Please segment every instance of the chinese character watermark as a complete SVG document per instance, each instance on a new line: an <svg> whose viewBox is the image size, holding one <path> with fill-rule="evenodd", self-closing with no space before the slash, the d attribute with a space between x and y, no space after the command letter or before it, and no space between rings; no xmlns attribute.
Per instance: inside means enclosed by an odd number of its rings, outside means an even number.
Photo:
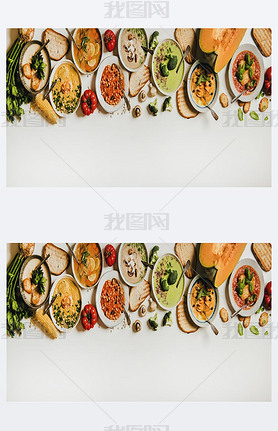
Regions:
<svg viewBox="0 0 278 431"><path fill-rule="evenodd" d="M162 18L169 18L169 1L163 1L152 1L113 1L105 2L104 5L106 11L104 17L107 18L153 18L154 16Z"/></svg>
<svg viewBox="0 0 278 431"><path fill-rule="evenodd" d="M169 431L169 425L120 425L116 424L118 425L113 425L105 427L103 431Z"/></svg>
<svg viewBox="0 0 278 431"><path fill-rule="evenodd" d="M124 214L118 213L110 213L104 215L105 223L105 230L169 230L169 213L128 213Z"/></svg>

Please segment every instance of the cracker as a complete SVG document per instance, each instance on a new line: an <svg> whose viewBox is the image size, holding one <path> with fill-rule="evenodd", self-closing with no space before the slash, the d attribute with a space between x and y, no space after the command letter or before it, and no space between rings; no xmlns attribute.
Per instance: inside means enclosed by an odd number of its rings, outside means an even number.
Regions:
<svg viewBox="0 0 278 431"><path fill-rule="evenodd" d="M197 331L198 330L198 326L194 324L194 323L191 319L186 308L186 298L184 294L182 298L182 299L178 305L176 310L178 324L181 330L186 333L192 333Z"/></svg>
<svg viewBox="0 0 278 431"><path fill-rule="evenodd" d="M178 90L177 89L176 97L178 109L179 112L183 117L188 119L196 117L199 113L193 108L188 99L188 98L185 80L184 82Z"/></svg>
<svg viewBox="0 0 278 431"><path fill-rule="evenodd" d="M176 28L174 34L175 38L181 47L183 52L184 52L189 44L190 48L190 51L186 57L185 59L187 63L191 64L194 63L196 54L196 39L195 32L193 28Z"/></svg>
<svg viewBox="0 0 278 431"><path fill-rule="evenodd" d="M186 272L187 273L185 273L188 278L193 278L195 274L196 258L196 256L195 247L193 243L176 243L175 246L175 252L178 257L180 260L183 266L185 266L188 260L190 260L190 266Z"/></svg>
<svg viewBox="0 0 278 431"><path fill-rule="evenodd" d="M150 283L145 280L144 280L136 286L132 287L130 291L129 302L130 310L132 311L136 311L145 300L150 294Z"/></svg>
<svg viewBox="0 0 278 431"><path fill-rule="evenodd" d="M264 56L268 57L271 55L272 51L272 32L270 28L253 28L252 31L252 35L254 40L260 51Z"/></svg>
<svg viewBox="0 0 278 431"><path fill-rule="evenodd" d="M256 259L263 270L267 272L271 270L272 266L272 247L270 243L253 243L252 246L252 251Z"/></svg>

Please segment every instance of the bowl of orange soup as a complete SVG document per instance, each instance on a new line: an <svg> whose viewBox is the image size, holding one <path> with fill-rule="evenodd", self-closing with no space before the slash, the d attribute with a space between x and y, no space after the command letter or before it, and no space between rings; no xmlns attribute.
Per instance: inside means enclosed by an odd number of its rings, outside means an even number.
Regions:
<svg viewBox="0 0 278 431"><path fill-rule="evenodd" d="M100 245L97 243L77 243L74 248L74 253L78 261L78 263L72 255L72 264L73 274L80 287L83 288L89 289L96 286L99 280L102 273L103 265L103 261L101 249Z"/></svg>
<svg viewBox="0 0 278 431"><path fill-rule="evenodd" d="M101 61L102 54L103 48L101 35L99 29L95 28L78 28L74 30L73 36L77 45L80 48L78 49L72 41L71 48L72 56L75 64L80 72L84 74L91 74L96 71Z"/></svg>

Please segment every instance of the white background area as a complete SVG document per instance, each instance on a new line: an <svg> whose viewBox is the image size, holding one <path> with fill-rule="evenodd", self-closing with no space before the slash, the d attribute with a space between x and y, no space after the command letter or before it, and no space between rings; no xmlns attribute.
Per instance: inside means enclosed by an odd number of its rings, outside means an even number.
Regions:
<svg viewBox="0 0 278 431"><path fill-rule="evenodd" d="M128 186L205 186L271 186L271 134L270 121L263 121L267 115L270 119L271 102L267 112L260 113L260 120L256 121L249 117L251 110L258 111L259 100L252 100L250 112L244 116L244 122L238 120L238 106L237 102L224 109L217 98L214 108L220 119L215 121L208 110L192 119L185 119L178 113L175 92L172 96L173 112L161 112L161 106L165 97L157 92L159 112L157 118L150 115L147 110L148 103L155 100L148 97L146 103L141 103L142 113L141 118L134 118L130 112L121 109L112 115L105 113L98 103L98 110L88 117L84 117L81 107L71 116L55 125L50 125L26 106L21 122L16 121L7 125L7 186L63 186L91 186L95 187ZM219 95L224 91L232 99L227 87L228 67L225 66L219 74ZM174 39L174 28L161 28L164 22L157 27L147 30L149 37L156 28L160 31L159 42L169 37ZM82 75L83 90L94 87L96 71L93 75ZM7 30L7 48L10 47L16 36L16 30ZM254 43L250 27L240 43ZM37 28L33 40L41 40L43 28ZM265 69L271 64L272 57L263 57ZM133 108L138 103L138 96L129 99ZM151 55L148 54L146 63L151 67ZM186 77L191 65L185 63ZM66 29L55 29L67 36ZM113 54L104 50L104 58ZM70 50L66 58L72 58ZM119 29L113 28L117 36ZM58 62L52 61L52 67ZM145 90L149 88L147 83Z"/></svg>
<svg viewBox="0 0 278 431"><path fill-rule="evenodd" d="M178 327L175 308L172 312L173 323L172 327L162 327L161 322L166 311L158 308L159 329L155 332L148 328L147 321L155 313L149 313L142 319L137 312L130 312L132 322L139 318L142 323L141 333L135 333L124 323L110 329L98 324L91 331L84 331L81 322L72 330L66 333L65 338L53 340L43 336L39 327L30 331L30 320L26 320L24 332L20 338L8 339L7 353L8 367L8 401L86 401L90 399L97 401L178 401L182 399L186 401L271 401L271 342L270 335L264 336L266 330L270 331L270 322L264 329L258 326L259 314L253 314L249 328L244 330L244 336L240 337L238 333L238 317L233 318L228 324L223 324L218 314L213 324L220 330L216 337L210 327L200 328L195 333L185 334ZM228 280L219 289L219 305L233 312L227 304ZM83 305L94 302L97 287L88 291L81 289ZM174 244L165 244L160 244L159 256L168 253L174 253ZM10 244L8 248L8 262L17 250L17 244ZM249 257L254 258L248 243L241 258ZM253 335L250 331L251 324L257 326L261 332L259 336ZM41 254L43 244L37 244L33 254ZM237 380L244 381L244 387L234 385L235 375ZM265 282L271 280L271 272L263 273ZM146 277L151 283L152 271L148 270ZM149 254L155 244L147 244ZM105 265L103 274L112 269ZM186 288L191 281L186 278ZM40 374L40 385L36 383ZM149 305L148 298L143 304ZM19 357L21 366L17 367ZM65 248L65 244L57 245ZM52 276L52 282L57 278ZM66 271L72 273L70 268Z"/></svg>

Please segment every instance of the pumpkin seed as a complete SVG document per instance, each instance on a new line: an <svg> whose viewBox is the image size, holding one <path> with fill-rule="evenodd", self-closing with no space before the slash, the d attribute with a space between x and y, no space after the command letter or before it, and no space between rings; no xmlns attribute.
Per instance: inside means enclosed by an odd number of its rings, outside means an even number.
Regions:
<svg viewBox="0 0 278 431"><path fill-rule="evenodd" d="M243 327L241 323L238 323L238 332L241 337L243 334Z"/></svg>
<svg viewBox="0 0 278 431"><path fill-rule="evenodd" d="M250 117L255 120L258 121L259 119L259 115L254 111L253 110L250 114Z"/></svg>
<svg viewBox="0 0 278 431"><path fill-rule="evenodd" d="M264 121L267 121L269 119L267 115L264 119Z"/></svg>
<svg viewBox="0 0 278 431"><path fill-rule="evenodd" d="M255 335L259 335L259 331L258 328L253 325L253 326L250 327L250 331Z"/></svg>
<svg viewBox="0 0 278 431"><path fill-rule="evenodd" d="M266 337L268 335L268 331L267 330L264 334Z"/></svg>
<svg viewBox="0 0 278 431"><path fill-rule="evenodd" d="M243 121L243 113L241 109L239 107L238 112L238 119L241 121Z"/></svg>

